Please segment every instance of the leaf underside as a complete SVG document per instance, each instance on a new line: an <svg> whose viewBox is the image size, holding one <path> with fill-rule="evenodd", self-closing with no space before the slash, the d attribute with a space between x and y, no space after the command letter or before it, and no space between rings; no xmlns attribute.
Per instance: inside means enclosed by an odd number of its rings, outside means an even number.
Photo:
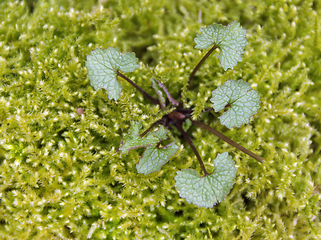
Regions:
<svg viewBox="0 0 321 240"><path fill-rule="evenodd" d="M91 83L95 90L102 88L106 89L108 94L108 98L116 100L119 99L122 89L121 85L117 79L117 73L119 70L123 72L132 72L140 66L137 64L138 60L135 56L135 53L129 53L121 54L118 48L109 47L106 49L102 49L96 48L91 54L87 56L86 65L88 72L88 77Z"/></svg>
<svg viewBox="0 0 321 240"><path fill-rule="evenodd" d="M178 106L179 104L171 95L165 85L161 82L157 80L156 80L160 88L162 88L171 104L174 106Z"/></svg>
<svg viewBox="0 0 321 240"><path fill-rule="evenodd" d="M235 164L231 156L229 156L227 152L222 153L224 154L219 154L213 162L214 164L214 170L211 174L204 177L200 177L196 171L189 169L185 169L181 171L178 171L175 177L176 182L175 185L179 193L179 196L185 199L189 203L195 204L200 207L210 208L222 201L229 192L234 184L234 179L236 175L236 169Z"/></svg>
<svg viewBox="0 0 321 240"><path fill-rule="evenodd" d="M233 69L235 65L236 66L238 62L242 61L242 54L243 56L245 46L247 45L246 32L240 25L241 24L233 20L229 25L225 26L218 24L213 24L200 29L201 33L196 36L194 40L197 45L195 47L199 49L206 49L215 44L217 46L221 49L221 54L220 52L219 58L221 65L225 71L229 68Z"/></svg>
<svg viewBox="0 0 321 240"><path fill-rule="evenodd" d="M235 127L239 127L243 124L249 122L250 117L254 115L260 107L260 96L256 91L252 89L249 83L247 83L240 79L241 80L227 80L224 85L220 86L212 92L212 98L209 100L213 103L213 107L216 113L217 112L225 108L229 104L230 108L219 117L221 124L229 128Z"/></svg>

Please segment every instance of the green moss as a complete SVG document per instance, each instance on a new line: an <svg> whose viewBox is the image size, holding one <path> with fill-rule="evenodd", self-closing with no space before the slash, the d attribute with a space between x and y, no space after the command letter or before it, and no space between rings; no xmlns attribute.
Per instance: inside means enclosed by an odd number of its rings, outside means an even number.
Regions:
<svg viewBox="0 0 321 240"><path fill-rule="evenodd" d="M0 3L0 235L2 239L162 239L315 239L321 235L320 217L321 149L320 121L321 117L321 57L320 24L321 4L317 1L236 1L173 1L169 0L153 1L124 0L120 1L64 1L60 0L42 1L8 1ZM84 62L87 55L97 47L106 48L110 46L117 47L123 52L134 50L142 62L142 68L127 75L152 94L150 77L156 76L168 86L174 97L179 97L181 89L185 107L195 108L195 117L213 126L235 141L265 158L266 162L261 164L209 134L194 127L190 129L195 144L209 169L217 153L231 152L238 168L236 182L231 192L222 203L210 209L199 208L180 199L174 185L176 171L186 168L200 169L190 147L182 147L177 155L158 172L145 176L136 173L136 166L142 151L132 151L124 157L117 150L131 120L141 120L145 128L164 114L128 84L122 82L124 89L118 102L110 100L102 89L95 93L89 82ZM200 27L213 23L226 24L236 19L247 31L248 43L242 61L235 69L225 72L220 67L216 51L197 74L192 90L186 90L188 76L198 60L204 53L195 49L193 40ZM248 125L229 130L219 124L214 113L199 114L202 109L210 106L210 92L228 79L236 80L240 78L250 83L261 95L261 108ZM84 109L84 115L78 116L75 110L80 107ZM172 138L183 144L174 130Z"/></svg>

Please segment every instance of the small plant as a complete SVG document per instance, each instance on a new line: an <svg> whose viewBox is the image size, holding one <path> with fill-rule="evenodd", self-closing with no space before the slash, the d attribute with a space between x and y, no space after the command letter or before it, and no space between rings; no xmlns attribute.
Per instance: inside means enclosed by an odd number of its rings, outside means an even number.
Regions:
<svg viewBox="0 0 321 240"><path fill-rule="evenodd" d="M217 203L221 202L230 191L234 183L236 168L231 156L226 152L219 154L213 162L215 171L208 173L204 164L187 131L192 124L202 128L213 134L262 163L264 159L236 143L221 133L199 121L191 120L192 110L185 107L173 98L164 84L156 79L151 79L152 87L157 95L157 99L147 93L122 73L131 72L140 67L134 53L121 54L117 48L110 47L106 49L96 49L87 56L86 66L88 70L88 76L93 87L97 90L105 87L109 99L118 100L121 94L122 87L118 80L118 77L128 82L153 103L159 105L162 111L166 109L166 97L175 110L163 116L161 120L155 122L145 131L141 133L142 124L138 121L132 121L130 128L119 149L123 155L136 148L146 148L144 153L136 167L138 172L146 175L159 170L179 149L175 141L165 146L160 145L167 138L168 126L173 125L179 130L196 155L204 175L200 177L195 170L187 169L177 172L175 185L181 198L185 198L188 203L192 203L202 207L211 207ZM215 23L200 30L195 39L197 49L210 49L195 67L189 77L189 85L200 67L216 48L220 49L219 61L224 70L231 69L241 61L247 41L246 34L238 22L234 21L226 27ZM257 92L252 89L250 85L242 80L229 80L212 92L212 96L210 100L213 104L213 108L206 109L202 112L214 111L216 112L228 108L220 118L220 122L228 128L237 127L249 122L250 117L256 113L260 106L260 98ZM156 127L157 131L151 131Z"/></svg>

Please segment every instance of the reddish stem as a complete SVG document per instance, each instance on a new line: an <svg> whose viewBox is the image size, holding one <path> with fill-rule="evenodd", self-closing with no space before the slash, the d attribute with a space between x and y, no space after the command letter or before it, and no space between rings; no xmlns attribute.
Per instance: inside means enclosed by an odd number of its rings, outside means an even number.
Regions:
<svg viewBox="0 0 321 240"><path fill-rule="evenodd" d="M121 73L119 72L117 72L117 76L121 77L122 78L132 85L133 86L146 97L152 102L157 105L160 105L160 102L156 99L154 98L146 92L136 84L127 77Z"/></svg>
<svg viewBox="0 0 321 240"><path fill-rule="evenodd" d="M215 44L207 53L200 61L196 66L192 72L189 77L189 85L190 85L195 74L204 62L211 54L216 48L218 48L217 44L216 46Z"/></svg>
<svg viewBox="0 0 321 240"><path fill-rule="evenodd" d="M255 159L261 163L263 163L265 160L261 157L257 155L249 150L238 144L226 136L215 129L201 122L197 121L192 121L192 124L196 126L200 127L215 135L232 146L245 153Z"/></svg>
<svg viewBox="0 0 321 240"><path fill-rule="evenodd" d="M187 141L190 146L191 147L199 162L203 172L204 172L204 176L202 177L209 175L209 174L206 169L202 160L195 146L189 136L184 130L182 127L182 123L180 122L176 122L175 125L177 128L182 134Z"/></svg>
<svg viewBox="0 0 321 240"><path fill-rule="evenodd" d="M150 127L141 134L140 135L141 138L145 135L156 126L160 124L161 124L162 121L160 120L155 122L150 126Z"/></svg>

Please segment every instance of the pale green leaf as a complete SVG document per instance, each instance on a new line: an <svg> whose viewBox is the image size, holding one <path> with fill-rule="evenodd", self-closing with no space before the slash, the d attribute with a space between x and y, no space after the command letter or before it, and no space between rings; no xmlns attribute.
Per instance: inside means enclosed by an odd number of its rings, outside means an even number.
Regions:
<svg viewBox="0 0 321 240"><path fill-rule="evenodd" d="M224 83L224 85L220 86L212 92L212 97L210 100L213 104L213 109L217 112L225 108L226 106L229 107L228 111L224 112L220 119L221 124L222 124L229 128L235 127L239 127L243 124L249 122L250 117L254 115L260 107L260 96L256 91L252 89L249 83L247 83L240 79L235 81L233 80L229 80Z"/></svg>
<svg viewBox="0 0 321 240"><path fill-rule="evenodd" d="M164 164L168 162L171 157L177 152L179 148L175 143L176 142L173 142L162 148L157 148L157 146L153 146L147 147L142 157L139 162L136 166L137 170L138 173L142 173L146 175L156 171L159 171Z"/></svg>
<svg viewBox="0 0 321 240"><path fill-rule="evenodd" d="M227 152L222 153L224 154L219 154L214 161L214 170L211 174L204 177L200 177L196 171L189 169L185 169L181 171L178 171L175 177L176 182L175 185L179 193L179 196L185 199L189 203L195 204L200 207L204 207L208 208L212 207L218 203L222 201L229 192L234 184L234 180L236 173L236 169L235 164L231 157Z"/></svg>
<svg viewBox="0 0 321 240"><path fill-rule="evenodd" d="M242 61L242 54L243 56L245 46L247 45L246 32L240 25L240 23L234 21L225 27L220 24L213 24L200 29L201 34L198 34L194 40L196 44L196 48L201 49L206 49L214 44L220 48L221 52L219 56L220 63L224 70L230 68L232 69L238 64L236 63Z"/></svg>
<svg viewBox="0 0 321 240"><path fill-rule="evenodd" d="M129 53L121 54L118 48L109 47L106 49L100 49L98 48L91 52L91 54L87 56L86 65L88 72L88 77L91 83L95 90L99 90L101 88L105 88L108 93L108 98L116 100L120 97L120 94L122 90L122 86L117 80L117 71L128 72L132 72L140 66L137 64L138 60L135 56L135 53Z"/></svg>
<svg viewBox="0 0 321 240"><path fill-rule="evenodd" d="M140 122L138 121L132 121L131 124L130 128L127 135L124 138L124 142L120 148L118 149L121 150L123 154L127 154L130 150L138 148L151 146L155 145L162 140L166 139L167 129L165 129L163 125L159 126L158 130L157 130L153 132L149 132L145 137L141 138L139 133L142 126Z"/></svg>

